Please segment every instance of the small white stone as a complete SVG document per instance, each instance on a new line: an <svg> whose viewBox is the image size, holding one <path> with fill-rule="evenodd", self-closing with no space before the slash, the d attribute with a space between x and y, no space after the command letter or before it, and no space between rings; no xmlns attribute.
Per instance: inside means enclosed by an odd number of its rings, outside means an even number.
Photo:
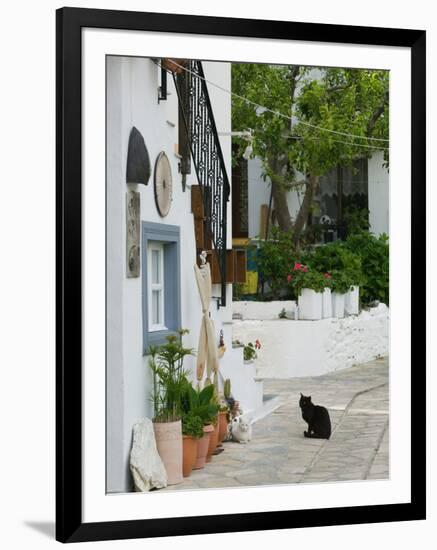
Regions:
<svg viewBox="0 0 437 550"><path fill-rule="evenodd" d="M157 451L152 421L148 417L133 425L133 441L130 456L130 468L134 483L135 491L142 492L146 492L153 488L162 488L167 486L167 474L163 463Z"/></svg>

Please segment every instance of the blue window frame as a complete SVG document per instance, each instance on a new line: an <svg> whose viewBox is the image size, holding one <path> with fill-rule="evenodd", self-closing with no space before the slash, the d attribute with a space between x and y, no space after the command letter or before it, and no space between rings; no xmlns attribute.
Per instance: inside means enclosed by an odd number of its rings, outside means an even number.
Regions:
<svg viewBox="0 0 437 550"><path fill-rule="evenodd" d="M143 353L146 354L150 345L159 345L165 343L167 335L174 334L181 327L180 250L180 227L176 226L143 221L141 226L142 232L142 299L143 321Z"/></svg>

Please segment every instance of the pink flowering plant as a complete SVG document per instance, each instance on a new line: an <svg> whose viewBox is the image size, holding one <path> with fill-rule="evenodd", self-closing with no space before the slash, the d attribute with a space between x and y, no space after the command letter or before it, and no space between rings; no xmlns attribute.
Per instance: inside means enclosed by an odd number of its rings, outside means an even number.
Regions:
<svg viewBox="0 0 437 550"><path fill-rule="evenodd" d="M288 285L292 287L298 297L304 287L315 291L316 292L323 292L323 289L330 286L330 277L325 277L325 275L316 270L311 269L308 265L302 263L296 262L290 271L286 278Z"/></svg>

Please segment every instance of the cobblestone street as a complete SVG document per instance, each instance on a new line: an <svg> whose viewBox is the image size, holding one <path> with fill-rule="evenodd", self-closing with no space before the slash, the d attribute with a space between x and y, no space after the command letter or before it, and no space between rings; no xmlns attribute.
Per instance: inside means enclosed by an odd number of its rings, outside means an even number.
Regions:
<svg viewBox="0 0 437 550"><path fill-rule="evenodd" d="M168 487L163 491L223 487L246 486L374 479L385 479L389 477L389 377L388 358L382 358L368 363L318 377L265 380L264 389L266 395L280 396L280 406L273 412L253 425L253 440L246 445L230 442L223 443L225 451L213 458L204 469L195 471L179 485ZM300 393L312 396L313 403L328 407L332 425L332 434L330 441L304 438L303 433L307 426L302 419L298 403Z"/></svg>

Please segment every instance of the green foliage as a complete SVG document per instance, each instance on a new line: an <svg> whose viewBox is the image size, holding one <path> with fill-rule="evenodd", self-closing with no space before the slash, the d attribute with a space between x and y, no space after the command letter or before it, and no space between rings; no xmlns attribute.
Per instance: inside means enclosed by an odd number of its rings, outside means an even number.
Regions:
<svg viewBox="0 0 437 550"><path fill-rule="evenodd" d="M201 390L199 389L195 390L189 381L185 379L185 383L183 387L181 403L183 412L191 415L200 417L203 425L209 424L214 422L219 409L215 396L214 387L212 384L207 385Z"/></svg>
<svg viewBox="0 0 437 550"><path fill-rule="evenodd" d="M343 294L349 291L352 285L352 280L346 271L341 271L333 270L332 274L332 278L330 280L330 285L331 291L336 293Z"/></svg>
<svg viewBox="0 0 437 550"><path fill-rule="evenodd" d="M184 358L188 355L194 354L192 349L183 347L182 337L187 331L179 331L179 337L172 335L167 337L167 343L159 347L151 346L148 351L149 359L148 363L153 373L153 383L152 398L154 409L154 421L159 422L169 422L177 420L182 416L182 397L186 384L188 372L183 367Z"/></svg>
<svg viewBox="0 0 437 550"><path fill-rule="evenodd" d="M348 236L344 244L347 249L360 256L364 282L360 290L362 302L366 304L374 300L378 300L388 305L389 303L389 251L388 236L384 234L377 237L370 233L366 232Z"/></svg>
<svg viewBox="0 0 437 550"><path fill-rule="evenodd" d="M343 276L350 280L352 285L362 285L365 281L362 268L360 255L356 254L341 241L338 240L321 246L315 247L305 255L305 261L309 264L311 268L324 273L342 272Z"/></svg>
<svg viewBox="0 0 437 550"><path fill-rule="evenodd" d="M244 359L244 361L251 361L257 358L257 354L255 346L252 342L250 342L246 345L244 345L243 353Z"/></svg>
<svg viewBox="0 0 437 550"><path fill-rule="evenodd" d="M183 414L182 419L182 431L183 435L190 436L197 439L203 437L203 422L201 417L197 416L190 412Z"/></svg>
<svg viewBox="0 0 437 550"><path fill-rule="evenodd" d="M272 227L268 240L261 241L256 261L258 270L263 281L268 283L273 295L273 299L279 299L281 291L285 288L286 277L296 258L296 250L293 241L292 233L282 231L278 228Z"/></svg>
<svg viewBox="0 0 437 550"><path fill-rule="evenodd" d="M356 234L360 233L364 231L368 231L370 226L369 219L369 210L364 208L363 209L351 208L346 208L343 216L343 220L346 226L347 234Z"/></svg>
<svg viewBox="0 0 437 550"><path fill-rule="evenodd" d="M268 110L263 110L235 96L232 101L232 125L234 130L245 130L249 128L254 130L253 153L262 160L265 175L288 188L296 185L295 176L296 171L306 174L322 175L337 165L349 166L354 159L365 154L370 156L373 146L380 147L380 142L363 139L354 139L318 130L315 126L365 137L388 138L388 97L389 71L340 68L316 68L290 65L234 64L232 66L232 91L256 103L287 116L297 116L297 121L292 125L290 120ZM273 172L270 158L281 159L280 171ZM236 139L242 149L235 154L241 157L241 150L247 145L243 139ZM370 146L366 148L351 145L357 142Z"/></svg>
<svg viewBox="0 0 437 550"><path fill-rule="evenodd" d="M329 284L322 273L303 264L296 263L293 270L287 277L288 283L294 290L296 295L299 296L303 288L311 289L318 293L323 291Z"/></svg>

